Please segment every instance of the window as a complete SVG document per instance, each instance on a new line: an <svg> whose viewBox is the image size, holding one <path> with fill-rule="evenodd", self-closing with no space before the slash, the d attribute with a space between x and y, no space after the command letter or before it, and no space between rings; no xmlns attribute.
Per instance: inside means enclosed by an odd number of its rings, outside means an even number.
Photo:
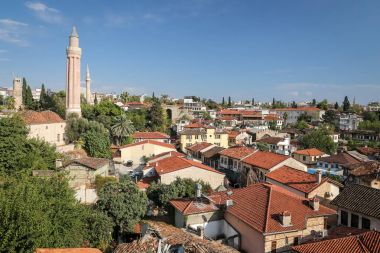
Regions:
<svg viewBox="0 0 380 253"><path fill-rule="evenodd" d="M348 213L345 211L341 210L340 212L341 216L340 214L341 222L340 221L341 225L343 225L347 226L348 224Z"/></svg>
<svg viewBox="0 0 380 253"><path fill-rule="evenodd" d="M59 143L60 139L60 134L57 134L57 140Z"/></svg>
<svg viewBox="0 0 380 253"><path fill-rule="evenodd" d="M48 126L46 126L46 129L48 129Z"/></svg>
<svg viewBox="0 0 380 253"><path fill-rule="evenodd" d="M195 135L195 139L198 139L199 136L197 135Z"/></svg>
<svg viewBox="0 0 380 253"><path fill-rule="evenodd" d="M276 241L272 241L271 244L271 253L276 253L277 243Z"/></svg>
<svg viewBox="0 0 380 253"><path fill-rule="evenodd" d="M362 229L370 229L371 225L371 223L370 219L368 219L364 217L362 217Z"/></svg>
<svg viewBox="0 0 380 253"><path fill-rule="evenodd" d="M220 139L220 134L218 134L216 135L215 136L216 139Z"/></svg>
<svg viewBox="0 0 380 253"><path fill-rule="evenodd" d="M303 161L306 161L306 156L301 157L303 158Z"/></svg>
<svg viewBox="0 0 380 253"><path fill-rule="evenodd" d="M302 237L298 236L294 238L294 245L299 245L300 243L301 238Z"/></svg>
<svg viewBox="0 0 380 253"><path fill-rule="evenodd" d="M351 227L353 227L358 228L359 226L359 216L355 214L351 214Z"/></svg>

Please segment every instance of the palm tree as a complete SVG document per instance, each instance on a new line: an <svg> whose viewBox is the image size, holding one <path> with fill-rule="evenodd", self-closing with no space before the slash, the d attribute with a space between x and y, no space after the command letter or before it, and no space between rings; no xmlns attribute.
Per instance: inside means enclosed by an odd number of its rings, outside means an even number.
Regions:
<svg viewBox="0 0 380 253"><path fill-rule="evenodd" d="M123 138L124 138L132 134L135 130L135 129L132 122L131 122L124 113L116 118L116 122L111 128L111 132L114 139L116 139L116 144L119 145L122 143Z"/></svg>

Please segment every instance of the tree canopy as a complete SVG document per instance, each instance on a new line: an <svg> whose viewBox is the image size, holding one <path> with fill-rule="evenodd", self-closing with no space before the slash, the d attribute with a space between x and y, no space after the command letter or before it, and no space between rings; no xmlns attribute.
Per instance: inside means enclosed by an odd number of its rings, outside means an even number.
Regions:
<svg viewBox="0 0 380 253"><path fill-rule="evenodd" d="M306 149L309 148L316 148L328 154L334 154L336 150L337 146L333 141L333 140L330 135L331 133L325 128L320 128L309 132L300 139L301 146Z"/></svg>

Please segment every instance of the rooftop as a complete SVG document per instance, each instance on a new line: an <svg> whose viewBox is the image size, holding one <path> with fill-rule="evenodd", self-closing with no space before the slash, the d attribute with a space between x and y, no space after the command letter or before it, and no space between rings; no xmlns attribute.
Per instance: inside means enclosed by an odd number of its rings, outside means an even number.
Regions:
<svg viewBox="0 0 380 253"><path fill-rule="evenodd" d="M66 164L63 166L65 167L73 163L75 163L88 167L88 168L96 170L110 163L110 161L109 159L101 158L87 157L83 157L85 158L74 159L70 161Z"/></svg>
<svg viewBox="0 0 380 253"><path fill-rule="evenodd" d="M354 235L333 239L310 243L305 244L293 247L293 251L301 253L325 253L329 252L340 253L348 253L346 252L355 253L363 253L380 252L380 232L374 231L370 231L358 235Z"/></svg>
<svg viewBox="0 0 380 253"><path fill-rule="evenodd" d="M338 153L338 154L320 158L318 161L322 161L328 163L334 163L346 166L348 166L352 164L359 163L360 161L349 154L345 152L341 152L343 153Z"/></svg>
<svg viewBox="0 0 380 253"><path fill-rule="evenodd" d="M204 149L213 145L213 144L205 142L198 142L200 143L196 143L188 147L186 147L186 149L191 151L194 152L198 152Z"/></svg>
<svg viewBox="0 0 380 253"><path fill-rule="evenodd" d="M287 166L283 166L267 174L266 177L273 180L292 188L293 188L304 193L309 193L315 189L320 185L326 182L332 183L342 187L340 183L334 181L328 178L323 178L321 182L322 183L318 183L317 175L310 174L306 172L302 171Z"/></svg>
<svg viewBox="0 0 380 253"><path fill-rule="evenodd" d="M214 147L209 149L203 152L201 152L202 156L206 158L212 158L212 157L217 155L222 151L225 149L225 148L217 146Z"/></svg>
<svg viewBox="0 0 380 253"><path fill-rule="evenodd" d="M154 167L156 171L159 175L161 175L191 167L194 167L210 171L215 173L222 174L224 174L223 173L216 170L215 169L203 164L199 162L197 162L184 158L174 156L176 157L170 157L162 159L156 162L149 163L145 168Z"/></svg>
<svg viewBox="0 0 380 253"><path fill-rule="evenodd" d="M264 169L268 170L280 163L291 158L288 156L282 155L269 152L259 151L257 151L243 160L244 163Z"/></svg>
<svg viewBox="0 0 380 253"><path fill-rule="evenodd" d="M251 148L249 148L245 146L233 146L235 147L231 147L220 152L219 154L225 156L235 159L239 159L239 160L255 152L255 150Z"/></svg>
<svg viewBox="0 0 380 253"><path fill-rule="evenodd" d="M335 199L330 202L333 205L353 211L359 213L379 219L380 219L380 190L378 189L356 184L354 184L345 187Z"/></svg>
<svg viewBox="0 0 380 253"><path fill-rule="evenodd" d="M120 149L132 147L141 145L148 144L160 146L168 148L172 148L173 150L177 149L172 145L167 143L165 143L153 140L146 140L139 142L125 145L118 147Z"/></svg>
<svg viewBox="0 0 380 253"><path fill-rule="evenodd" d="M135 139L169 139L170 137L170 136L164 133L158 132L136 132L131 136Z"/></svg>
<svg viewBox="0 0 380 253"><path fill-rule="evenodd" d="M22 112L22 116L27 124L46 124L61 123L65 122L57 113L50 111L44 111L40 112L34 111L28 110L30 111L26 111Z"/></svg>
<svg viewBox="0 0 380 253"><path fill-rule="evenodd" d="M321 156L325 154L321 151L315 148L309 148L311 149L298 150L293 152L293 153L301 155L310 156Z"/></svg>

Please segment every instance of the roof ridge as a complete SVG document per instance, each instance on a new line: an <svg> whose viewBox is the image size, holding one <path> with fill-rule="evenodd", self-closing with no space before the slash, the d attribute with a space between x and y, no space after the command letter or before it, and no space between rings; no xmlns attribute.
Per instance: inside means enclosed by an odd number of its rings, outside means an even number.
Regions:
<svg viewBox="0 0 380 253"><path fill-rule="evenodd" d="M268 198L267 203L268 203L266 208L267 208L265 216L264 233L268 232L267 231L268 222L269 212L271 200L272 191L272 187L268 185L264 184L263 185L263 186L269 189Z"/></svg>
<svg viewBox="0 0 380 253"><path fill-rule="evenodd" d="M371 253L371 250L367 248L365 244L362 242L361 238L361 234L357 234L359 235L354 235L357 242L358 242L359 246L360 247L362 248L364 252L369 253Z"/></svg>

